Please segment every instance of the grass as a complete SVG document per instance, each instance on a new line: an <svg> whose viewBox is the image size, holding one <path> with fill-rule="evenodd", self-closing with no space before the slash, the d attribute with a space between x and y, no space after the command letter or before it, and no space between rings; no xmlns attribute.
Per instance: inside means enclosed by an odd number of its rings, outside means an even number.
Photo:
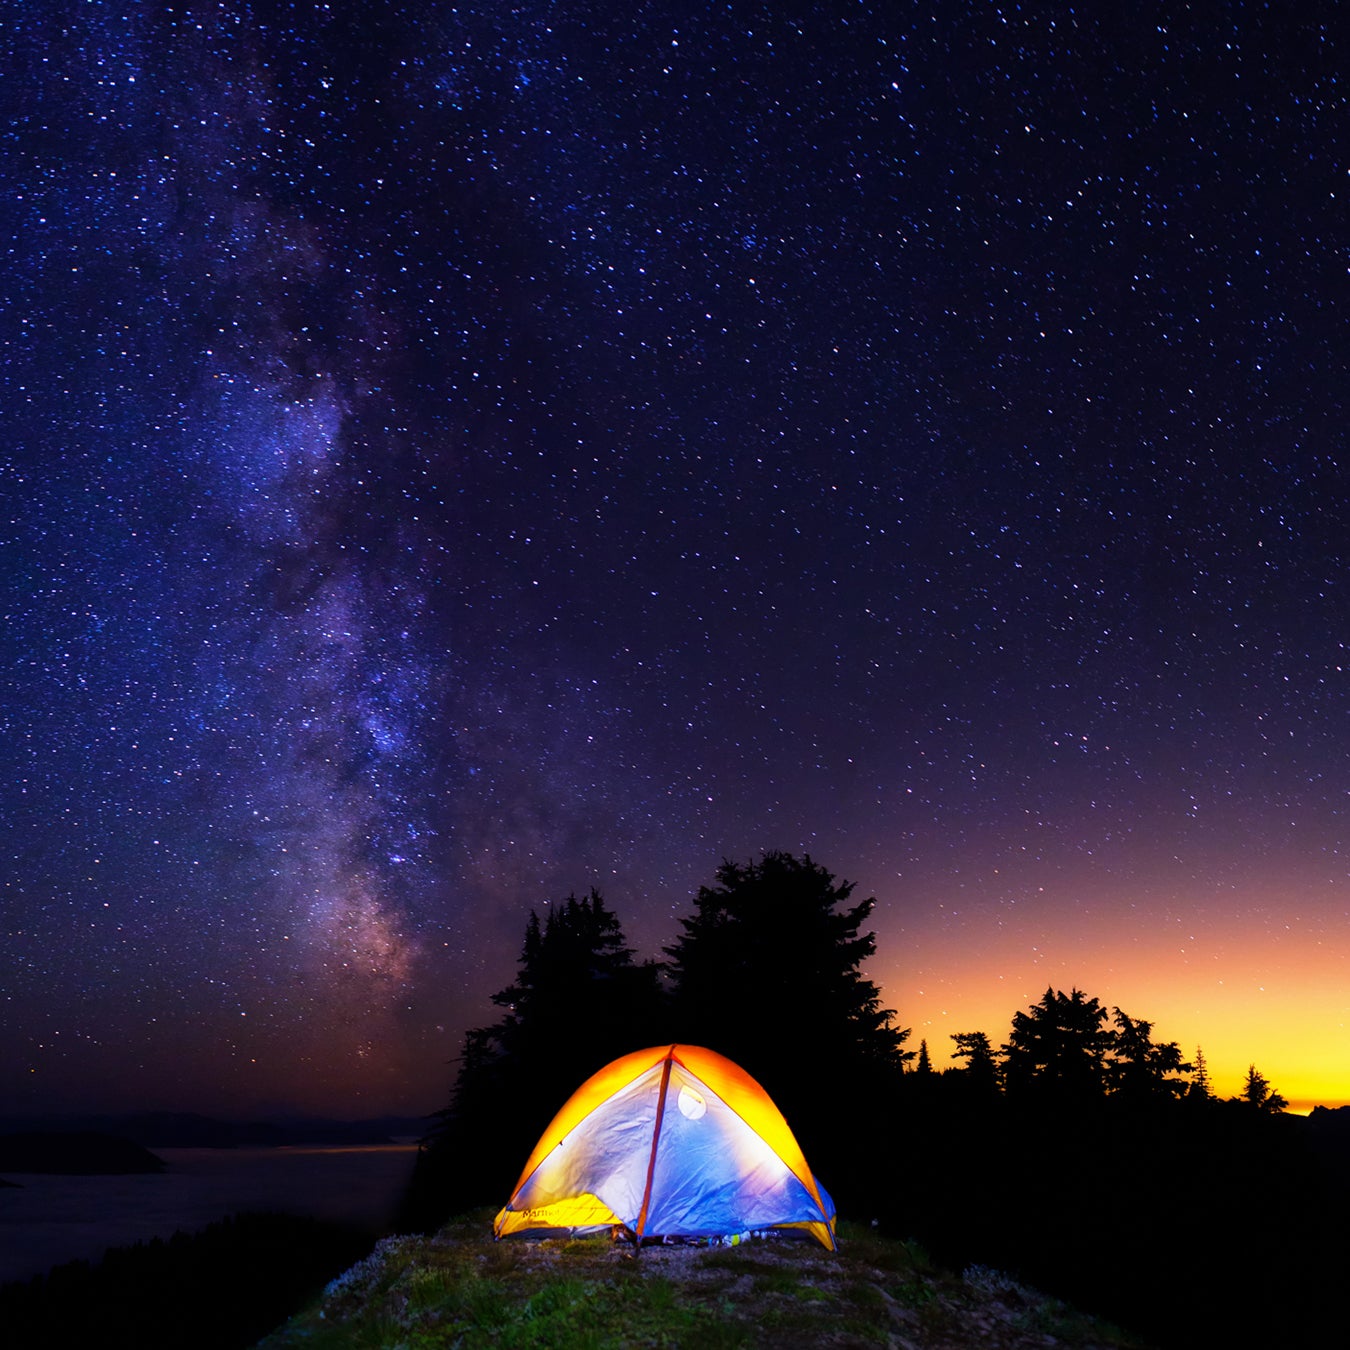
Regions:
<svg viewBox="0 0 1350 1350"><path fill-rule="evenodd" d="M920 1247L883 1238L870 1229L843 1226L838 1254L808 1242L766 1241L735 1248L657 1247L638 1253L603 1239L492 1242L487 1213L461 1217L432 1238L393 1237L329 1286L317 1303L262 1342L260 1350L445 1350L455 1347L499 1347L503 1350L594 1350L633 1346L725 1350L756 1347L975 1347L1012 1350L1056 1344L1074 1350L1140 1350L1142 1344L990 1271L973 1271L966 1280L934 1269Z"/></svg>

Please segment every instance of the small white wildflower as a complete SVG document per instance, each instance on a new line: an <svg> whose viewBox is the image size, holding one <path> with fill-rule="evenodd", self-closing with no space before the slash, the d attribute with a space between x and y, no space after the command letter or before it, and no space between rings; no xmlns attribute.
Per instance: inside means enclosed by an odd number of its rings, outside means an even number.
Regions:
<svg viewBox="0 0 1350 1350"><path fill-rule="evenodd" d="M981 1265L973 1265L963 1272L962 1279L968 1285L990 1296L997 1297L1013 1295L1022 1300L1033 1301L1036 1297L1032 1292L1005 1273Z"/></svg>

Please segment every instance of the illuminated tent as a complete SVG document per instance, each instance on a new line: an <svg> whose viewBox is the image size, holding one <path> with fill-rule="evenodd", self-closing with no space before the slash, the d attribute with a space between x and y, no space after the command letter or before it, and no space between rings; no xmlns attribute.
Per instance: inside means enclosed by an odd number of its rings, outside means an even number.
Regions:
<svg viewBox="0 0 1350 1350"><path fill-rule="evenodd" d="M804 1230L834 1251L835 1208L828 1194L814 1178L787 1123L763 1088L737 1065L709 1049L670 1044L622 1056L589 1078L561 1108L534 1148L509 1201L493 1225L498 1238L525 1231L597 1232L621 1226L637 1240L661 1237L715 1237L771 1228Z"/></svg>

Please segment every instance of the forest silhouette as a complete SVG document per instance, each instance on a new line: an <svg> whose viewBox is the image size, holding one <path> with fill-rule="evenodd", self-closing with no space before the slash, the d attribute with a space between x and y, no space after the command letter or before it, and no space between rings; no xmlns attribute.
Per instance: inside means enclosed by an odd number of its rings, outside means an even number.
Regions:
<svg viewBox="0 0 1350 1350"><path fill-rule="evenodd" d="M1253 1064L1238 1098L1215 1097L1201 1050L1188 1062L1177 1043L1156 1041L1153 1024L1077 990L1050 989L1031 1007L1013 1012L1007 1039L997 1046L984 1030L956 1034L947 1048L917 1047L861 968L876 948L866 924L875 901L851 902L853 888L808 857L770 851L755 863L724 862L659 962L637 960L615 915L595 890L530 913L514 982L492 997L500 1017L466 1034L449 1101L426 1137L404 1204L403 1225L428 1230L468 1206L503 1203L537 1137L574 1088L611 1059L644 1046L677 1041L708 1046L738 1062L762 1083L786 1115L813 1169L834 1192L841 1214L921 1242L943 1264L993 1266L1169 1346L1322 1344L1345 1330L1338 1293L1350 1253L1350 1110L1289 1117L1282 1097Z"/></svg>

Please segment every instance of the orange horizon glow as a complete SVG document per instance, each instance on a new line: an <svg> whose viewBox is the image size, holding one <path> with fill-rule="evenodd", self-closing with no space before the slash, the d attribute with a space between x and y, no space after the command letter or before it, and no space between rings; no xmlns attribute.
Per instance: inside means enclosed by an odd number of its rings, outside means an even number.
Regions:
<svg viewBox="0 0 1350 1350"><path fill-rule="evenodd" d="M878 954L871 969L900 1025L912 1028L909 1050L926 1038L934 1069L949 1067L955 1032L984 1031L996 1047L1007 1039L1013 1014L1039 1000L1049 986L1066 992L1076 987L1106 1006L1152 1022L1155 1040L1178 1042L1188 1063L1203 1049L1213 1093L1222 1099L1238 1095L1252 1064L1288 1102L1290 1111L1306 1115L1313 1107L1350 1105L1350 912L1343 906L1310 906L1298 887L1287 881L1283 886L1257 884L1191 905L1150 895L1136 904L1097 885L1092 904L1068 899L1085 892L1062 883L1057 896L1039 892L1029 903L1003 906L992 924L987 909L938 905L917 924L909 913L899 933L878 906Z"/></svg>

